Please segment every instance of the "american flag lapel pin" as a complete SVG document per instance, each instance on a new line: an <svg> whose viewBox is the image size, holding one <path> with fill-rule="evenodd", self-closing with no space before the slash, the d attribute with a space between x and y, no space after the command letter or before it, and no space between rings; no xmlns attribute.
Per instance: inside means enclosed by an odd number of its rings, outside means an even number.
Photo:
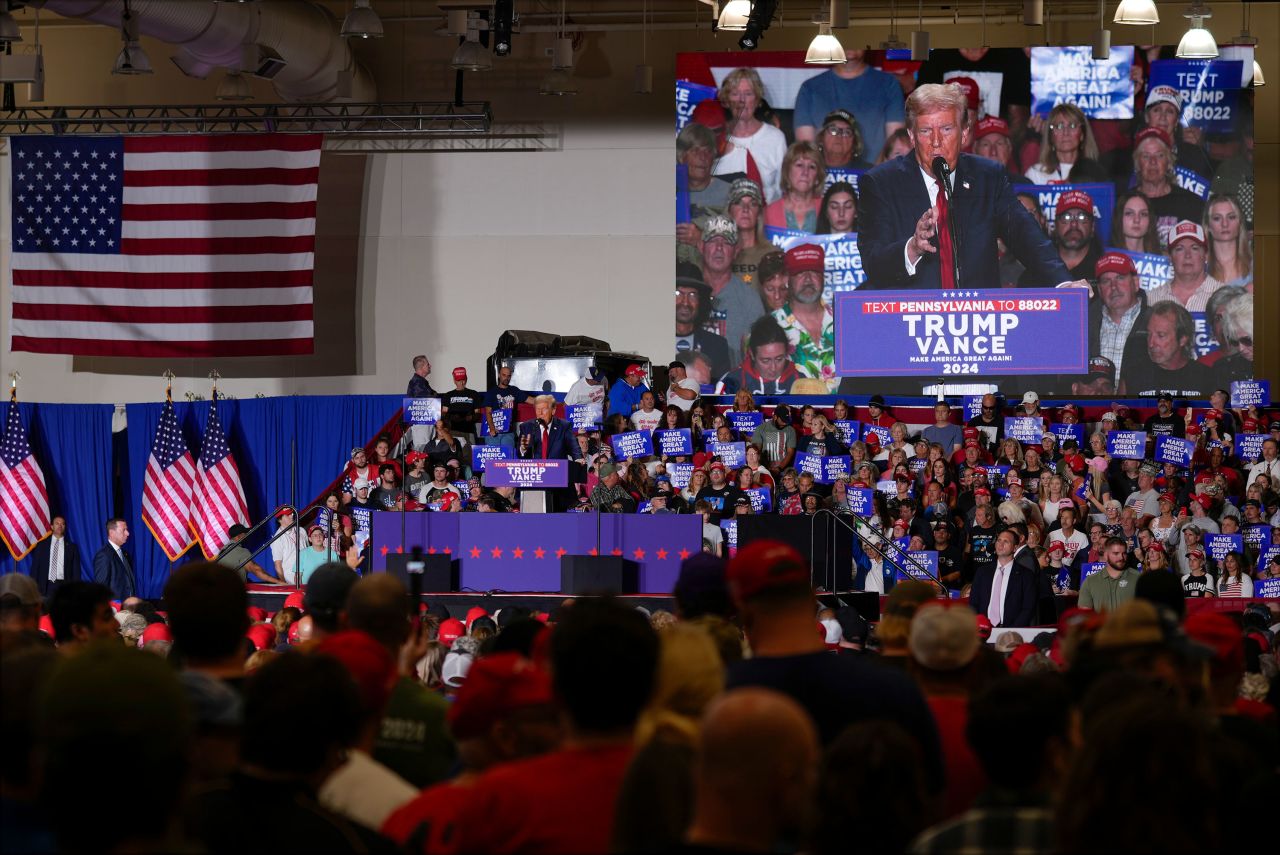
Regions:
<svg viewBox="0 0 1280 855"><path fill-rule="evenodd" d="M970 187L969 182L965 181L962 181L962 188L966 190L970 189Z"/></svg>

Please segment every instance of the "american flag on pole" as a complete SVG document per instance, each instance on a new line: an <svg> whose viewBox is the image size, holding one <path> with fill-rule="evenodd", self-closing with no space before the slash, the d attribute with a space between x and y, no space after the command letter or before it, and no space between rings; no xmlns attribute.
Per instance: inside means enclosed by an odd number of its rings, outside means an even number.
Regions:
<svg viewBox="0 0 1280 855"><path fill-rule="evenodd" d="M190 526L192 497L195 480L196 466L183 438L171 399L165 401L145 473L142 500L142 519L170 560L175 560L195 543Z"/></svg>
<svg viewBox="0 0 1280 855"><path fill-rule="evenodd" d="M50 530L50 515L46 485L42 470L33 455L19 413L17 401L10 399L3 437L0 440L0 535L15 560L24 557Z"/></svg>
<svg viewBox="0 0 1280 855"><path fill-rule="evenodd" d="M198 463L195 495L192 510L192 520L195 531L205 555L210 558L215 556L229 543L228 530L234 523L248 524L248 509L238 470L219 420L217 409L217 396L215 391Z"/></svg>
<svg viewBox="0 0 1280 855"><path fill-rule="evenodd" d="M90 356L178 357L310 354L313 346L312 287L317 186L322 135L266 135L48 138L12 137L11 197L12 213L12 350Z"/></svg>

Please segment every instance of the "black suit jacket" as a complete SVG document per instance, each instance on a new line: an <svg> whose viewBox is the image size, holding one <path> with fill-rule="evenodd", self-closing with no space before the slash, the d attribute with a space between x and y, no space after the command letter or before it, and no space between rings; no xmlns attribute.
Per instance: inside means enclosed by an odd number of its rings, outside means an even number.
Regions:
<svg viewBox="0 0 1280 855"><path fill-rule="evenodd" d="M563 419L553 418L550 423L550 434L548 440L548 448L545 459L576 459L581 456L569 422ZM518 431L519 436L529 435L529 448L521 457L543 459L541 444L541 433L538 421L534 419L519 424Z"/></svg>
<svg viewBox="0 0 1280 855"><path fill-rule="evenodd" d="M957 226L962 288L996 288L1000 285L997 238L1003 239L1010 252L1027 268L1026 283L1050 288L1071 278L1049 239L1015 197L1007 172L998 164L973 155L961 154L954 177L952 217ZM907 274L903 251L922 215L930 207L928 189L913 153L883 163L861 177L859 184L859 249L868 278L864 289L942 289L939 253L925 254L918 262L914 276Z"/></svg>
<svg viewBox="0 0 1280 855"><path fill-rule="evenodd" d="M38 543L31 552L32 561L30 571L32 578L36 583L42 596L48 596L52 590L49 575L52 537L47 537ZM81 559L79 548L65 538L63 544L63 573L65 582L81 581Z"/></svg>
<svg viewBox="0 0 1280 855"><path fill-rule="evenodd" d="M1001 611L1002 619L1001 626L1027 627L1037 624L1040 586L1038 570L1032 571L1019 557L1014 560L1006 591L1005 600ZM997 563L992 561L990 564L979 566L975 573L970 596L970 606L979 614L986 614L990 601Z"/></svg>
<svg viewBox="0 0 1280 855"><path fill-rule="evenodd" d="M96 552L93 561L94 581L109 587L117 597L122 600L135 595L136 591L135 579L131 563L123 562L111 544L107 543Z"/></svg>

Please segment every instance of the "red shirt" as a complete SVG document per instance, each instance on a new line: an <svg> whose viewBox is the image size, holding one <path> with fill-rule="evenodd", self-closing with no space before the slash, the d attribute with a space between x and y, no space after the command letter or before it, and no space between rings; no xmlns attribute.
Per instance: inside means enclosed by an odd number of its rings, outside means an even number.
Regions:
<svg viewBox="0 0 1280 855"><path fill-rule="evenodd" d="M631 744L591 748L571 748L493 768L472 785L473 795L458 813L454 851L465 853L600 853L609 851L614 822L616 798L634 749Z"/></svg>
<svg viewBox="0 0 1280 855"><path fill-rule="evenodd" d="M975 754L969 746L965 733L967 722L968 698L961 696L937 696L925 698L935 717L941 744L946 775L945 804L945 818L954 818L970 808L976 795L986 788L987 781Z"/></svg>
<svg viewBox="0 0 1280 855"><path fill-rule="evenodd" d="M440 853L450 852L456 840L457 815L476 792L472 786L446 782L427 788L417 797L391 814L384 823L381 833L409 851Z"/></svg>

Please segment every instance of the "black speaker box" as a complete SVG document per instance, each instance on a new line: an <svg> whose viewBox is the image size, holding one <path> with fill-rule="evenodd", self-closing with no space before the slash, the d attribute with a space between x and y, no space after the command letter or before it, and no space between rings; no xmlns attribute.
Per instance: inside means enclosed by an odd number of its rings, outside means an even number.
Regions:
<svg viewBox="0 0 1280 855"><path fill-rule="evenodd" d="M561 558L561 593L569 595L610 592L628 594L637 592L639 564L635 561L613 556L596 556L566 555Z"/></svg>
<svg viewBox="0 0 1280 855"><path fill-rule="evenodd" d="M459 561L446 554L423 554L422 559L424 567L421 591L430 593L455 592L459 589ZM413 588L407 568L411 556L406 554L388 554L386 572L400 579L409 590Z"/></svg>

